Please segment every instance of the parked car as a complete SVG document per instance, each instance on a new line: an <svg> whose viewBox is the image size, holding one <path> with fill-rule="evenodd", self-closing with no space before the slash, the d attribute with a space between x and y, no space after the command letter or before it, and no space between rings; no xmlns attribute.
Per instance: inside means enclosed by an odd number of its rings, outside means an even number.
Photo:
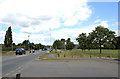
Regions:
<svg viewBox="0 0 120 79"><path fill-rule="evenodd" d="M20 48L16 49L16 53L15 51L16 55L21 55L26 54L24 49L23 48Z"/></svg>

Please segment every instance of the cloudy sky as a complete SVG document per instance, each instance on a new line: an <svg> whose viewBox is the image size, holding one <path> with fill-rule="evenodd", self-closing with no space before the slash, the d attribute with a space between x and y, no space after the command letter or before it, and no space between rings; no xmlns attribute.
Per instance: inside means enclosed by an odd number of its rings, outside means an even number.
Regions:
<svg viewBox="0 0 120 79"><path fill-rule="evenodd" d="M63 38L68 39L66 38L71 38L71 42L72 41L76 44L77 44L76 40L75 40L81 32L88 33L95 29L96 26L101 25L112 30L116 32L116 35L118 35L118 10L118 2L92 2L85 0L0 0L0 43L4 43L4 39L5 33L9 26L11 26L12 27L13 41L17 44L23 41L28 39L28 35L30 35L30 42L39 43L41 43L47 45L52 44L54 40Z"/></svg>

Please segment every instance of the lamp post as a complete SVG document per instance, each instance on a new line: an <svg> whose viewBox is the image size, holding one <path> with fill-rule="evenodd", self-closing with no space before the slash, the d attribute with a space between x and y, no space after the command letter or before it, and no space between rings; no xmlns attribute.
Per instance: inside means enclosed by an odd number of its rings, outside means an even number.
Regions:
<svg viewBox="0 0 120 79"><path fill-rule="evenodd" d="M29 39L30 35L28 35L28 54L29 52L29 42L30 44Z"/></svg>

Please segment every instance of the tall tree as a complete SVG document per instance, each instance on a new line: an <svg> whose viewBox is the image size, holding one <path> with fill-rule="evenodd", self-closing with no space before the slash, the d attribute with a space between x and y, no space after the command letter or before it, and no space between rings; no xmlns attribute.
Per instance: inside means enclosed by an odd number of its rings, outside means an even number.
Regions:
<svg viewBox="0 0 120 79"><path fill-rule="evenodd" d="M120 49L120 36L118 36L114 38L113 43L114 44L116 49Z"/></svg>
<svg viewBox="0 0 120 79"><path fill-rule="evenodd" d="M79 35L77 39L76 37L76 39L79 43L81 49L84 50L86 49L87 45L87 38L86 33L83 33Z"/></svg>
<svg viewBox="0 0 120 79"><path fill-rule="evenodd" d="M107 28L102 27L104 26L98 26L94 29L96 30L93 30L92 34L94 37L94 41L99 45L100 51L100 55L102 52L101 51L102 47L101 46L105 44L103 43L112 42L115 37L115 32L113 31L111 31Z"/></svg>
<svg viewBox="0 0 120 79"><path fill-rule="evenodd" d="M6 47L11 47L12 45L13 40L12 39L12 33L11 26L7 28L9 29L6 31L6 33L4 43Z"/></svg>

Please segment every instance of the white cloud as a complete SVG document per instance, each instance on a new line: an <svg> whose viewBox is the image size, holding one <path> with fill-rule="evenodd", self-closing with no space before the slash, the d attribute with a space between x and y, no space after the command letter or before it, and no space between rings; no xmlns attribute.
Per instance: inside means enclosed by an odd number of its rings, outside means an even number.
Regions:
<svg viewBox="0 0 120 79"><path fill-rule="evenodd" d="M66 38L71 38L71 39L74 43L78 43L76 41L76 39L80 33L81 35L82 31L83 33L87 33L88 36L88 33L92 32L92 30L96 29L94 28L100 25L105 26L103 27L108 28L108 21L102 21L98 24L94 24L87 26L86 26L82 28L73 28L69 29L71 28L66 28L54 31L52 31L52 37L55 39L59 39L63 38L68 39ZM53 39L53 41L54 41L54 40Z"/></svg>
<svg viewBox="0 0 120 79"><path fill-rule="evenodd" d="M13 32L13 41L16 41L14 42L19 43L26 39L29 39L27 38L28 34L26 33L31 33L30 38L31 41L35 43L39 43L40 42L44 44L48 44L50 40L49 39L49 34L48 32L46 36L46 31L49 31L50 27L52 30L54 29L61 28L61 26L73 26L77 24L81 23L89 18L92 13L92 12L88 5L87 4L87 0L5 0L1 2L0 3L0 23L6 24L10 25L15 28L15 27L20 29L20 33L17 33ZM69 37L75 38L79 33L84 32L89 32L85 29L75 29L75 27L72 31L72 29L65 29L53 31L52 35L51 39L53 40L58 39L62 37L67 39ZM42 34L43 33L45 34ZM40 38L41 37L43 38ZM2 41L3 43L3 40Z"/></svg>
<svg viewBox="0 0 120 79"><path fill-rule="evenodd" d="M108 28L108 21L101 21L101 23L100 24L106 28Z"/></svg>
<svg viewBox="0 0 120 79"><path fill-rule="evenodd" d="M120 22L115 22L115 23L110 26L118 27L119 23Z"/></svg>
<svg viewBox="0 0 120 79"><path fill-rule="evenodd" d="M101 19L98 19L93 22L96 23L97 23L101 21Z"/></svg>
<svg viewBox="0 0 120 79"><path fill-rule="evenodd" d="M68 39L66 38L71 38L71 42L72 41L76 44L77 43L76 38L79 37L77 36L83 32L88 34L87 35L89 34L87 33L93 32L91 31L95 29L95 27L96 27L100 25L101 25L108 28L108 21L102 21L98 24L91 24L91 25L80 28L65 28L57 30L52 30L51 33L51 43L50 42L50 31L39 33L32 33L30 34L30 38L29 38L31 42L37 43L41 43L47 45L47 44L52 44L54 41L54 40L63 38ZM15 43L19 43L23 41L28 39L28 35L29 34L25 33L20 32L22 33L17 33L13 32L13 40ZM3 35L5 35L5 31L1 31L0 34L1 35L4 37L1 38L5 37ZM34 31L34 29L30 28L29 29L28 33L29 31ZM25 30L28 30L28 26L26 29L24 27L24 31ZM38 27L38 29L42 29L40 28ZM42 28L44 28L43 26ZM37 26L36 27L37 29ZM49 28L48 29L49 31Z"/></svg>
<svg viewBox="0 0 120 79"><path fill-rule="evenodd" d="M0 31L0 44L4 42L4 39L6 31Z"/></svg>
<svg viewBox="0 0 120 79"><path fill-rule="evenodd" d="M32 30L30 31L37 32L42 30L38 30L37 28L46 28L51 27L52 29L59 28L61 25L61 23L66 26L72 26L76 24L78 24L79 21L83 21L89 18L92 12L87 4L87 0L5 0L4 2L3 0L0 6L0 23L7 24L18 27L27 27L24 29L30 29L34 29L34 31ZM23 29L20 31L28 31Z"/></svg>

